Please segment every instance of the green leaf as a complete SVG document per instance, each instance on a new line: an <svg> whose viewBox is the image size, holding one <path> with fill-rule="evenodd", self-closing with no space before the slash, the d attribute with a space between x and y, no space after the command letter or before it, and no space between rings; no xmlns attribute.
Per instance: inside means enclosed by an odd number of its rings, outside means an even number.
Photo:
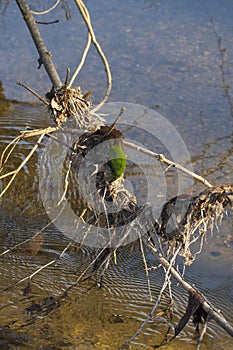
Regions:
<svg viewBox="0 0 233 350"><path fill-rule="evenodd" d="M121 143L117 143L119 144L114 145L110 148L109 153L111 160L111 166L113 171L117 178L119 178L124 172L126 168L126 155L122 146Z"/></svg>

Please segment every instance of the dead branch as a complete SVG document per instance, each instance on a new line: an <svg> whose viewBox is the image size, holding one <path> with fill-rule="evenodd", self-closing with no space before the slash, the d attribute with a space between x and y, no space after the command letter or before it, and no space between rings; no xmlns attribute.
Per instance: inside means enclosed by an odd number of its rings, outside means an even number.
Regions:
<svg viewBox="0 0 233 350"><path fill-rule="evenodd" d="M118 350L128 349L128 345L139 335L147 323L153 320L156 320L156 316L154 317L153 315L159 304L161 299L164 292L167 287L169 279L170 273L182 287L202 306L203 310L207 313L208 317L208 321L212 319L218 323L222 329L224 329L227 333L233 337L233 328L220 312L220 311L215 309L205 298L203 295L181 276L179 272L174 268L173 264L175 260L176 255L174 255L172 260L169 262L157 248L151 240L147 240L146 244L151 250L160 263L165 269L166 272L164 282L159 295L147 318L143 321L136 331L125 343L120 346ZM169 328L172 329L176 332L173 325L169 323ZM170 339L170 341L174 339L177 333ZM163 341L161 345L163 345L167 342ZM200 346L201 337L198 346Z"/></svg>
<svg viewBox="0 0 233 350"><path fill-rule="evenodd" d="M162 255L151 242L148 242L148 245L155 255L161 264L167 269L169 268L171 273L176 280L182 285L184 289L195 296L195 298L199 300L203 308L207 313L209 316L209 318L215 320L227 333L233 337L233 326L231 326L225 318L221 315L220 311L215 309L209 302L205 300L204 296L196 289L193 287L186 281L184 279L176 269L172 266L170 266L170 264Z"/></svg>
<svg viewBox="0 0 233 350"><path fill-rule="evenodd" d="M159 162L164 163L170 166L180 170L192 177L201 182L206 186L210 188L214 185L211 184L205 179L199 175L191 171L180 164L174 162L166 158L163 154L159 154L152 151L144 148L140 146L134 144L128 141L124 140L123 141L124 145L125 145L138 151L146 154L157 159Z"/></svg>
<svg viewBox="0 0 233 350"><path fill-rule="evenodd" d="M31 11L28 6L25 0L16 0L17 3L25 21L39 54L39 60L40 64L43 64L52 83L54 87L54 88L58 88L62 86L62 83L52 61L51 54L47 49L42 38L39 30Z"/></svg>

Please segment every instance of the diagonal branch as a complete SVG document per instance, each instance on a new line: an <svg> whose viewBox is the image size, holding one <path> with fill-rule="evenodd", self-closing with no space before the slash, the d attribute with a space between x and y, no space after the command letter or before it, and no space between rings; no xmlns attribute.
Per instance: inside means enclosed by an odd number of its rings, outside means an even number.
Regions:
<svg viewBox="0 0 233 350"><path fill-rule="evenodd" d="M58 74L55 68L51 58L51 54L47 49L42 38L39 30L31 11L30 10L25 0L16 0L16 2L19 7L25 21L29 30L35 45L38 51L39 55L39 60L40 64L43 64L52 83L54 87L54 88L58 88L62 86L62 83Z"/></svg>
<svg viewBox="0 0 233 350"><path fill-rule="evenodd" d="M201 182L206 186L210 188L214 186L211 184L205 179L201 176L197 174L186 168L180 164L174 162L166 158L163 154L159 154L147 149L135 144L130 142L126 140L123 140L124 145L125 145L140 152L155 158L156 159L162 163L164 163L170 166L178 169L189 175L197 180Z"/></svg>
<svg viewBox="0 0 233 350"><path fill-rule="evenodd" d="M162 255L151 242L148 242L149 246L159 261L165 268L169 268L172 275L176 280L176 281L182 285L182 287L195 297L197 299L200 301L202 307L207 313L210 319L212 319L216 321L229 335L233 336L233 326L229 324L225 318L220 314L219 310L217 310L207 302L203 296L186 281L184 279L176 269L172 266L170 266L170 264L167 259L162 256Z"/></svg>

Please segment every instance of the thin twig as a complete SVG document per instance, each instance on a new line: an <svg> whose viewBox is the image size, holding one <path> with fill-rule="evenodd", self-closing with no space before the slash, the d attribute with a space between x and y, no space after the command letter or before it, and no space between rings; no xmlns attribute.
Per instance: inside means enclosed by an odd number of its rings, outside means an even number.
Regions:
<svg viewBox="0 0 233 350"><path fill-rule="evenodd" d="M144 265L146 277L147 281L149 297L150 297L150 301L152 301L152 296L150 282L149 274L148 270L149 271L145 255L143 244L140 232L139 234L139 238L140 248L141 252Z"/></svg>
<svg viewBox="0 0 233 350"><path fill-rule="evenodd" d="M82 1L80 0L74 0L79 9L79 10L88 29L88 31L91 36L92 43L93 43L100 57L104 64L107 76L107 87L106 91L105 96L102 100L92 111L93 113L100 109L106 102L108 99L111 91L112 85L112 79L110 67L107 59L99 43L96 38L91 22L90 16L88 11L86 7Z"/></svg>
<svg viewBox="0 0 233 350"><path fill-rule="evenodd" d="M72 77L68 86L68 88L71 88L75 80L83 66L85 62L86 58L87 55L90 48L91 42L91 36L89 32L88 31L88 36L86 45L80 62Z"/></svg>
<svg viewBox="0 0 233 350"><path fill-rule="evenodd" d="M0 290L0 294L1 293L5 292L20 284L26 280L30 279L31 281L32 277L33 277L41 271L58 261L63 255L64 253L68 248L67 245L57 258L52 260L39 268L33 273L29 276L27 276L22 279L15 282L6 288L2 290ZM63 211L65 207L65 205L63 205L63 206L56 217L46 225L32 237L29 239L25 240L22 242L16 245L10 249L2 253L1 253L0 257L1 256L18 247L37 236L43 230L49 226L53 223L59 218ZM69 242L68 245L69 247L71 244L71 242Z"/></svg>
<svg viewBox="0 0 233 350"><path fill-rule="evenodd" d="M61 206L59 205L66 199L66 195L68 190L69 182L68 183L68 178L70 174L72 163L73 162L69 161L68 168L68 169L65 176L64 184L65 186L64 185L64 190L60 200L59 201L57 205L57 206Z"/></svg>
<svg viewBox="0 0 233 350"><path fill-rule="evenodd" d="M29 130L25 130L21 131L22 136L25 138L27 138L40 135L43 134L47 135L46 136L58 130L58 127L49 127L45 128Z"/></svg>
<svg viewBox="0 0 233 350"><path fill-rule="evenodd" d="M18 85L23 87L34 95L42 102L48 106L50 105L48 101L47 101L32 89L26 85L19 81L18 80L17 85Z"/></svg>
<svg viewBox="0 0 233 350"><path fill-rule="evenodd" d="M24 130L20 132L22 133L15 138L6 146L1 155L0 160L0 174L4 168L4 166L7 162L10 156L17 145L22 138L27 138L35 136L44 135L49 136L49 134L50 134L58 129L57 127L47 127L49 128L38 129L28 130ZM1 176L0 175L0 179L2 179L12 175L17 171L15 170L12 171L7 173ZM8 151L9 147L11 149Z"/></svg>
<svg viewBox="0 0 233 350"><path fill-rule="evenodd" d="M159 162L164 163L170 166L178 169L189 175L197 180L201 182L205 185L210 188L214 186L211 184L205 179L201 176L195 173L181 165L170 160L166 158L163 154L159 154L152 151L144 148L140 146L134 144L128 141L124 140L123 141L124 145L134 149L138 151L148 155L157 159Z"/></svg>
<svg viewBox="0 0 233 350"><path fill-rule="evenodd" d="M169 277L171 269L176 257L179 251L179 249L177 249L176 256L175 254L169 263L166 259L165 259L167 263L166 267L163 263L163 267L167 268L166 269L165 277L164 278L164 282L161 289L156 301L147 317L141 324L138 328L136 332L121 346L120 347L118 350L122 350L126 348L141 332L145 325L152 320L152 317L155 311L160 303L162 296L169 282ZM158 253L157 249L153 246L156 252L157 255ZM159 257L161 255L162 257L161 253L159 253Z"/></svg>
<svg viewBox="0 0 233 350"><path fill-rule="evenodd" d="M233 326L230 325L227 321L220 313L220 311L214 309L204 298L197 290L186 281L184 279L176 269L172 266L170 266L170 264L155 247L154 245L149 242L148 243L149 247L150 247L161 264L168 269L169 268L171 273L180 285L181 284L186 291L194 293L201 301L201 304L203 308L207 313L210 319L212 319L216 321L229 335L233 336Z"/></svg>
<svg viewBox="0 0 233 350"><path fill-rule="evenodd" d="M50 12L56 8L60 2L60 0L57 0L55 4L48 9L44 11L40 12L35 11L31 10L32 13L36 15L42 15L46 14Z"/></svg>
<svg viewBox="0 0 233 350"><path fill-rule="evenodd" d="M0 162L0 173L3 169L3 165L6 163L10 156L17 144L21 139L22 138L21 135L19 135L15 138L6 146L1 155ZM6 156L5 160L4 158L6 153L10 147L12 147Z"/></svg>

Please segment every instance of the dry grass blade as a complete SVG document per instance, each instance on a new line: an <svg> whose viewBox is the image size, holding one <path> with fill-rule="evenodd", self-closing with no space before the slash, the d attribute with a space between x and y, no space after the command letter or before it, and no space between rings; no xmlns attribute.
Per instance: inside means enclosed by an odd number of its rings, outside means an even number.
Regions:
<svg viewBox="0 0 233 350"><path fill-rule="evenodd" d="M147 263L145 254L144 249L143 243L140 232L139 235L139 240L141 252L144 265L146 277L147 279L148 291L150 299L151 302L152 300L152 295L150 283L149 272L147 271L149 271Z"/></svg>
<svg viewBox="0 0 233 350"><path fill-rule="evenodd" d="M14 150L18 142L21 140L22 136L23 135L19 135L15 138L6 146L1 155L0 162L0 174L3 169L4 164L7 162L11 154ZM7 150L11 147L11 149L9 151ZM7 152L8 151L8 154Z"/></svg>
<svg viewBox="0 0 233 350"><path fill-rule="evenodd" d="M6 186L0 194L0 198L4 195L14 180L17 175L29 160L37 149L39 145L42 141L45 135L48 135L53 132L57 130L57 127L47 127L49 128L31 130L27 130L21 131L21 134L19 135L8 144L3 151L1 155L0 162L0 173L2 172L10 157L10 156L21 139L26 138L37 136L40 136L36 144L32 149L24 160L17 169L7 173L0 176L0 180L1 180L7 177L12 176L12 178L11 178Z"/></svg>
<svg viewBox="0 0 233 350"><path fill-rule="evenodd" d="M0 194L0 198L4 195L9 188L20 171L29 160L32 156L38 147L39 145L42 141L45 135L45 133L43 133L39 138L36 144L32 149L24 160L16 170L10 173L12 174L9 175L13 175L6 186Z"/></svg>

